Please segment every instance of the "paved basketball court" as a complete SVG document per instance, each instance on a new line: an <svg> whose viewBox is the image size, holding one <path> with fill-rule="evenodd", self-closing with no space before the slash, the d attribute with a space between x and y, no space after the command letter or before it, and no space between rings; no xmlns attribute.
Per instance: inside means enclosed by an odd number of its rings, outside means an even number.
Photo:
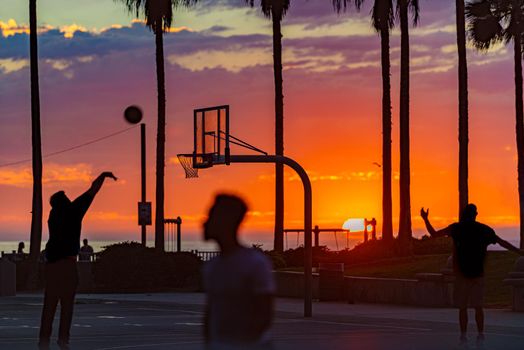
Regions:
<svg viewBox="0 0 524 350"><path fill-rule="evenodd" d="M455 310L409 308L405 307L370 305L351 305L339 303L314 303L315 316L311 319L301 318L302 304L298 300L278 299L277 312L274 328L275 349L357 349L365 350L454 349L458 338L455 321ZM103 350L120 349L204 349L201 334L204 298L202 294L161 294L143 295L79 295L76 307L72 330L71 349L90 349ZM11 298L0 298L0 349L36 349L37 334L41 307L41 295L25 295ZM487 315L486 340L485 349L524 350L524 315L504 310L488 310ZM475 348L474 336L471 336L471 348Z"/></svg>

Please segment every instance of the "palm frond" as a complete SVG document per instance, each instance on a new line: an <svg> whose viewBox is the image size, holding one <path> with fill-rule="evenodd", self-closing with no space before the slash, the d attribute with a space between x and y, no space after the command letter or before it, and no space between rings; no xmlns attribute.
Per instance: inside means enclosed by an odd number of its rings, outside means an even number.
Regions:
<svg viewBox="0 0 524 350"><path fill-rule="evenodd" d="M365 0L332 0L332 4L334 9L337 13L339 13L346 10L353 3L359 12Z"/></svg>
<svg viewBox="0 0 524 350"><path fill-rule="evenodd" d="M419 0L410 0L409 3L409 10L412 16L413 24L415 26L419 23L420 17L420 11Z"/></svg>
<svg viewBox="0 0 524 350"><path fill-rule="evenodd" d="M270 18L274 15L280 17L280 21L286 14L289 9L290 5L290 0L260 0L260 6L261 10L265 17ZM255 7L255 0L245 0L245 3L251 7Z"/></svg>
<svg viewBox="0 0 524 350"><path fill-rule="evenodd" d="M488 50L495 44L503 40L505 36L505 31L501 24L502 18L498 16L501 7L496 3L500 0L481 0L468 3L466 6L465 11L466 18L468 22L468 34L470 39L475 47L480 50Z"/></svg>
<svg viewBox="0 0 524 350"><path fill-rule="evenodd" d="M396 18L399 19L400 17L400 12L405 5L406 10L411 14L412 18L412 22L413 26L417 26L419 22L420 18L420 11L419 0L397 0L396 11Z"/></svg>
<svg viewBox="0 0 524 350"><path fill-rule="evenodd" d="M383 29L390 29L394 27L395 21L395 14L393 2L392 0L375 0L372 10L372 24L375 30L379 32Z"/></svg>
<svg viewBox="0 0 524 350"><path fill-rule="evenodd" d="M190 7L196 4L199 0L115 0L113 1L123 3L127 9L138 17L143 16L146 22L146 26L155 31L159 29L166 31L171 27L173 20L173 9L181 7Z"/></svg>

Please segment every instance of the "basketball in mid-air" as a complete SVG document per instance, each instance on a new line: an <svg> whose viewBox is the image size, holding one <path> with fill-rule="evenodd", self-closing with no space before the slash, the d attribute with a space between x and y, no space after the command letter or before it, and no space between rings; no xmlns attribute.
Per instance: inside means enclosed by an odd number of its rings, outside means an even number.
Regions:
<svg viewBox="0 0 524 350"><path fill-rule="evenodd" d="M135 124L139 123L142 119L143 115L142 111L139 106L134 105L130 105L132 106L127 107L124 112L124 117L127 122L131 124Z"/></svg>

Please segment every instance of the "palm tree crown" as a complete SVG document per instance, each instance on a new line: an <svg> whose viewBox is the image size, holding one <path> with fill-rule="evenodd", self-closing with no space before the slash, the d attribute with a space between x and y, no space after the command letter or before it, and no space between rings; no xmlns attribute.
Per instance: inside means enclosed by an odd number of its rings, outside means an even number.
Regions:
<svg viewBox="0 0 524 350"><path fill-rule="evenodd" d="M188 7L195 4L198 0L121 0L129 10L135 12L137 16L144 15L146 21L146 25L154 31L158 29L165 31L171 27L173 19L173 9L180 7Z"/></svg>
<svg viewBox="0 0 524 350"><path fill-rule="evenodd" d="M386 28L391 29L394 27L395 19L393 0L374 0L373 8L371 12L372 16L372 25L374 29L378 32L382 29ZM332 0L333 7L336 12L339 13L346 10L353 3L357 10L361 10L363 3L364 5L365 0Z"/></svg>
<svg viewBox="0 0 524 350"><path fill-rule="evenodd" d="M260 0L260 7L263 14L268 18L272 18L272 13L280 14L280 20L284 17L289 9L290 4L290 0ZM245 0L247 4L251 7L255 7L255 0Z"/></svg>
<svg viewBox="0 0 524 350"><path fill-rule="evenodd" d="M476 48L480 50L487 50L497 43L503 42L507 44L517 36L521 36L524 32L524 24L522 20L524 13L524 2L519 0L482 0L469 3L466 7L466 17L470 25L469 32L470 39ZM515 6L517 4L519 8Z"/></svg>
<svg viewBox="0 0 524 350"><path fill-rule="evenodd" d="M403 6L407 6L406 7L409 13L411 13L413 26L414 26L418 25L420 17L420 11L419 0L397 0L396 8L397 14L397 18L400 18L400 10L401 12Z"/></svg>

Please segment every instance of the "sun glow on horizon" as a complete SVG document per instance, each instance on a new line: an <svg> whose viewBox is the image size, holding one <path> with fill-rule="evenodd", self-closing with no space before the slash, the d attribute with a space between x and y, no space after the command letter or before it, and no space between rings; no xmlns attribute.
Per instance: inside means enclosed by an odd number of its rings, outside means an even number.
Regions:
<svg viewBox="0 0 524 350"><path fill-rule="evenodd" d="M360 232L365 230L365 222L364 224L365 219L361 218L351 218L347 220L346 220L342 226L343 229L348 230L351 232Z"/></svg>

